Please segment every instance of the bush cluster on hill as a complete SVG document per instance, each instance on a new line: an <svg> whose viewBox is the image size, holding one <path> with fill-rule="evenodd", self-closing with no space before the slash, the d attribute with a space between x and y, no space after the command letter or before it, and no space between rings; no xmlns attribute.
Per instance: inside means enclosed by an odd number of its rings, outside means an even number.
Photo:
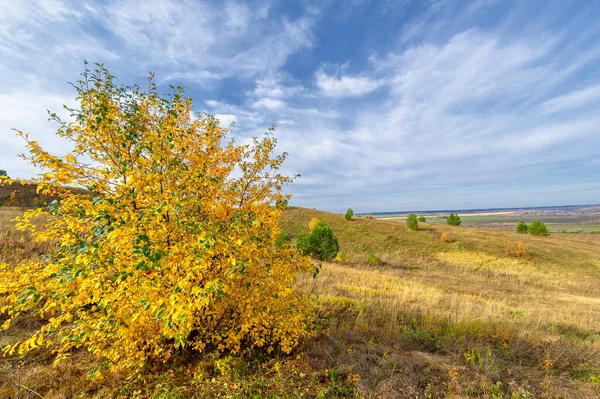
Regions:
<svg viewBox="0 0 600 399"><path fill-rule="evenodd" d="M530 233L528 234L539 236L548 236L549 234L547 228L544 223L538 220L533 220L531 225L527 225L522 219L517 225L516 230L518 233L525 234Z"/></svg>

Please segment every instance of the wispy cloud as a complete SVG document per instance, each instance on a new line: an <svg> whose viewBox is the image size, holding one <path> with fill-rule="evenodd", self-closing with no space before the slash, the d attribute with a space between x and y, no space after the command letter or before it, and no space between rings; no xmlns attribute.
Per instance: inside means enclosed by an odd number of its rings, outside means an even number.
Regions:
<svg viewBox="0 0 600 399"><path fill-rule="evenodd" d="M381 82L365 77L339 76L329 76L322 70L318 70L315 75L316 84L322 94L328 97L337 97L360 96L370 93L378 88L381 84Z"/></svg>
<svg viewBox="0 0 600 399"><path fill-rule="evenodd" d="M600 100L600 85L595 85L595 86L573 91L569 93L555 97L549 100L545 101L539 106L542 113L549 114L578 109L594 107L594 111L597 111L597 107Z"/></svg>
<svg viewBox="0 0 600 399"><path fill-rule="evenodd" d="M255 102L253 105L256 108L264 108L268 109L273 110L279 109L285 107L285 102L282 101L277 99L270 98L266 97L268 98L263 98Z"/></svg>

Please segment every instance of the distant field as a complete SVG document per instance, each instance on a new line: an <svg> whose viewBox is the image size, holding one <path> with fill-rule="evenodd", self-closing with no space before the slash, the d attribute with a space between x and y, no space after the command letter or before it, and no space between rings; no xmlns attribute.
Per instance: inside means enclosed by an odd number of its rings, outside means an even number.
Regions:
<svg viewBox="0 0 600 399"><path fill-rule="evenodd" d="M575 232L600 233L600 224L553 224L549 223L547 226L549 231L558 233L563 232Z"/></svg>
<svg viewBox="0 0 600 399"><path fill-rule="evenodd" d="M462 225L466 226L507 230L514 230L517 223L521 220L528 224L535 219L542 221L547 225L549 231L557 233L566 232L600 232L600 214L596 213L589 214L567 215L522 216L511 214L500 215L498 214L491 215L487 214L461 215ZM435 223L442 224L446 224L446 219L442 217L435 217ZM384 217L388 220L404 221L406 217L402 216L400 217ZM430 220L434 217L426 217Z"/></svg>

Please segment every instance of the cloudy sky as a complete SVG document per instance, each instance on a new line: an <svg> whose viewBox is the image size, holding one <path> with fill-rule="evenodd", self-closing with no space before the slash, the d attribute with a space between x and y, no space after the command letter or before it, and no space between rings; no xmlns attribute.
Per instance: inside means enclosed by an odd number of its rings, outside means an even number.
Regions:
<svg viewBox="0 0 600 399"><path fill-rule="evenodd" d="M151 70L165 90L169 84L183 84L194 100L194 110L215 113L225 125L235 121L235 134L244 138L260 134L275 122L280 151L290 152L284 172L303 175L287 190L294 195L291 204L334 211L353 207L355 212L533 206L600 203L600 1L410 0L384 1L350 0L226 2L182 1L0 1L0 169L7 169L10 176L29 177L38 173L15 156L25 148L11 128L23 129L53 152L62 153L66 147L54 137L55 125L47 120L46 109L60 111L63 104L74 105L74 91L66 82L78 80L84 61L101 62L124 84L143 83Z"/></svg>

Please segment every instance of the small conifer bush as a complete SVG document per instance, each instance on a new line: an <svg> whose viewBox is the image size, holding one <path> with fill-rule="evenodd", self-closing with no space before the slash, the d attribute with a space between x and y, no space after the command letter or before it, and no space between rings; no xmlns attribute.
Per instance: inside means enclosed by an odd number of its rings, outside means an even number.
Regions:
<svg viewBox="0 0 600 399"><path fill-rule="evenodd" d="M457 214L451 213L450 214L447 218L447 224L450 225L454 226L458 226L461 224L461 220L459 216Z"/></svg>
<svg viewBox="0 0 600 399"><path fill-rule="evenodd" d="M406 220L406 224L409 230L414 231L418 230L418 222L417 217L416 215L411 213L412 214L409 214Z"/></svg>
<svg viewBox="0 0 600 399"><path fill-rule="evenodd" d="M541 236L548 236L549 234L546 227L544 223L538 220L533 220L531 224L528 227L528 233L532 235Z"/></svg>
<svg viewBox="0 0 600 399"><path fill-rule="evenodd" d="M297 240L297 248L302 254L310 256L322 261L327 261L335 258L339 250L339 244L337 239L328 225L322 221L320 219L308 234L305 233L300 235Z"/></svg>
<svg viewBox="0 0 600 399"><path fill-rule="evenodd" d="M517 233L526 234L527 234L528 231L528 227L522 219L517 225L516 229Z"/></svg>
<svg viewBox="0 0 600 399"><path fill-rule="evenodd" d="M352 218L354 214L353 210L350 207L345 214L345 219L348 221L350 221Z"/></svg>
<svg viewBox="0 0 600 399"><path fill-rule="evenodd" d="M422 215L418 217L418 222L426 222L426 220L425 216Z"/></svg>

